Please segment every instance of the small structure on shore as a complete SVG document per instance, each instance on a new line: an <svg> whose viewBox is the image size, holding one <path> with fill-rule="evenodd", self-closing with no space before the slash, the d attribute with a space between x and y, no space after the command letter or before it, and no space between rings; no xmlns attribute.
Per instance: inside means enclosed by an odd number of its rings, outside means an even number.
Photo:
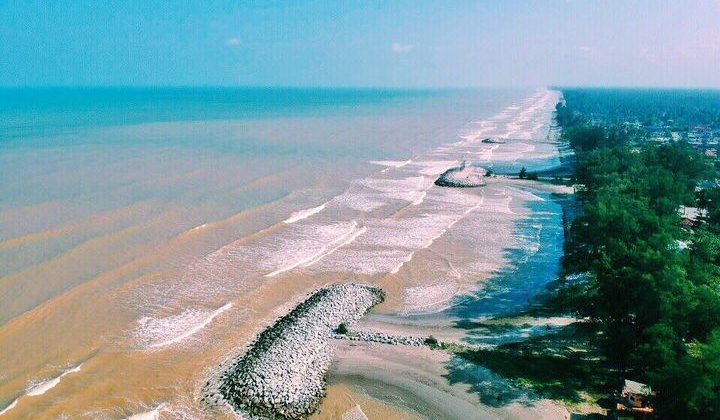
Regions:
<svg viewBox="0 0 720 420"><path fill-rule="evenodd" d="M643 418L652 415L654 410L650 403L650 398L656 395L648 385L634 381L625 379L624 386L621 392L621 400L617 405L617 410L621 412L630 412L635 416L642 416Z"/></svg>
<svg viewBox="0 0 720 420"><path fill-rule="evenodd" d="M486 138L482 140L482 143L489 144L505 144L506 142L505 140L496 138Z"/></svg>
<svg viewBox="0 0 720 420"><path fill-rule="evenodd" d="M463 161L461 165L457 167L451 168L442 173L435 182L435 185L446 187L458 187L463 188L474 187L478 187L487 185L484 179L485 170L479 167L475 167L467 164L467 161Z"/></svg>

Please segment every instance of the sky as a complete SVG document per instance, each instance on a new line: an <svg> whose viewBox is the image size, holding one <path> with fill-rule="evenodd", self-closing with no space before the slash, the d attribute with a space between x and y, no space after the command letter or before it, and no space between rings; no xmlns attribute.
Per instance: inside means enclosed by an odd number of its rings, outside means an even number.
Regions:
<svg viewBox="0 0 720 420"><path fill-rule="evenodd" d="M720 1L547 0L525 1L289 1L245 1L195 0L171 2L126 0L122 1L0 0L0 86L301 86L356 87L613 86L720 87Z"/></svg>

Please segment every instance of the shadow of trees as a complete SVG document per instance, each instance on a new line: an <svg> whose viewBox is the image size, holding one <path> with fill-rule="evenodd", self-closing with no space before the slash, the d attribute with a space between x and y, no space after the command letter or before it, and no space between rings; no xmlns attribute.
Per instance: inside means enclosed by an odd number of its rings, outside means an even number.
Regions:
<svg viewBox="0 0 720 420"><path fill-rule="evenodd" d="M476 393L483 403L494 406L502 406L516 400L530 401L542 398L561 400L571 403L581 403L585 394L598 397L607 395L615 386L606 380L615 376L610 368L599 356L599 351L590 339L596 332L592 325L577 323L565 327L555 329L544 335L532 337L524 341L503 344L493 348L479 349L460 347L452 350L454 355L448 366L449 373L446 378L452 383L467 383L470 387L471 392Z"/></svg>

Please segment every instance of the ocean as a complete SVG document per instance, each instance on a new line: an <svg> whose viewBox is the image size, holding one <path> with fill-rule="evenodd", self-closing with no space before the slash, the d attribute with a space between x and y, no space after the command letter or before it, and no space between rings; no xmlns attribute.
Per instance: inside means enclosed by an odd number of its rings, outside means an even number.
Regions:
<svg viewBox="0 0 720 420"><path fill-rule="evenodd" d="M510 185L500 180L482 191L462 191L433 186L436 176L464 160L502 172L544 169L558 164L557 151L549 133L557 92L542 90L428 90L229 88L50 88L0 90L0 359L0 411L5 416L81 416L120 418L155 410L189 416L208 415L197 402L203 384L227 358L237 353L257 331L314 288L336 281L357 280L381 285L389 294L384 311L416 312L444 310L460 295L470 293L508 261L508 248L537 246L513 235L541 199L524 184ZM500 143L481 142L487 137L506 139Z"/></svg>

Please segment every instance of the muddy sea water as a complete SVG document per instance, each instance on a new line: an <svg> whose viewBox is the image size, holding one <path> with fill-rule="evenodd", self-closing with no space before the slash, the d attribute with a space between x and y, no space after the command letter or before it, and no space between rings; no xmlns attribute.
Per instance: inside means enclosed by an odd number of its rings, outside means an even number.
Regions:
<svg viewBox="0 0 720 420"><path fill-rule="evenodd" d="M481 208L509 209L513 191L485 195L437 189L431 183L439 173L465 159L510 170L556 159L552 147L529 141L547 129L557 94L543 90L428 90L203 88L130 89L126 88L86 89L0 89L0 412L7 418L78 416L117 418L158 410L174 417L206 415L197 402L205 375L283 309L284 303L320 285L349 278L400 286L390 292L399 305L414 305L406 289L416 277L439 268L473 282L474 264L460 260L449 272L446 263L422 256L455 230L460 238L474 211ZM501 135L518 141L505 145L481 143L484 135Z"/></svg>

